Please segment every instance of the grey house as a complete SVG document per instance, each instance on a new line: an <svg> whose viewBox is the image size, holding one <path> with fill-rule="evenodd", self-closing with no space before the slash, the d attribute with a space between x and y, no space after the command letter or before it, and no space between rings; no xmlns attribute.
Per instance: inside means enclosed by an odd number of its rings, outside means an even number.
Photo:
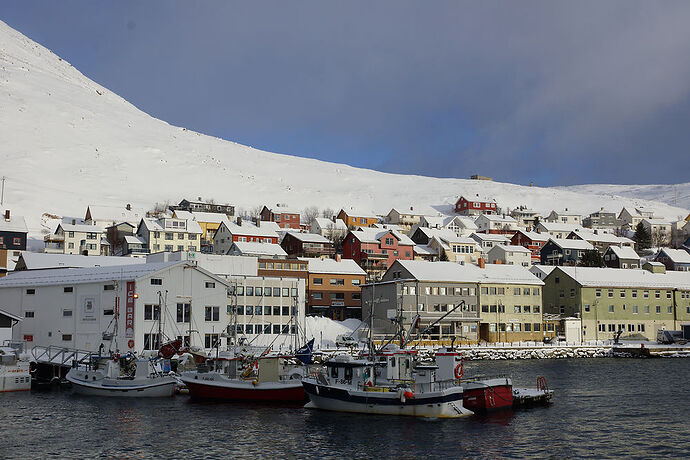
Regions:
<svg viewBox="0 0 690 460"><path fill-rule="evenodd" d="M640 269L640 258L633 248L626 246L620 247L612 245L608 247L603 256L604 263L608 267L613 268Z"/></svg>
<svg viewBox="0 0 690 460"><path fill-rule="evenodd" d="M619 228L622 224L621 220L618 219L616 213L607 211L602 208L600 210L593 213L583 219L583 226L593 228L609 228L607 229Z"/></svg>
<svg viewBox="0 0 690 460"><path fill-rule="evenodd" d="M396 260L387 271L379 283L364 285L362 289L362 319L368 323L373 304L373 335L380 338L392 336L396 330L396 324L389 318L397 316L402 312L405 329L409 328L413 318L420 314L420 327L424 328L450 311L464 300L463 305L431 329L424 337L433 340L456 338L463 341L476 341L478 321L477 294L478 268L450 262L436 262Z"/></svg>
<svg viewBox="0 0 690 460"><path fill-rule="evenodd" d="M587 241L574 239L556 239L552 238L544 244L541 250L541 263L544 265L576 265L580 262L585 251L594 249L594 246Z"/></svg>

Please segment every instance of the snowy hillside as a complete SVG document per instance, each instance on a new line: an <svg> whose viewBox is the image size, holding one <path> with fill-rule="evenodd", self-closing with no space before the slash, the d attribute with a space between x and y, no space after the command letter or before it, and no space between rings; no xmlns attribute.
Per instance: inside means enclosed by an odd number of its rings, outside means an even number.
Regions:
<svg viewBox="0 0 690 460"><path fill-rule="evenodd" d="M115 94L93 82L56 55L0 22L0 157L5 168L1 173L6 176L4 207L27 217L31 235L40 239L42 212L83 217L87 204L122 205L126 203L149 209L154 202L178 201L184 197L201 197L248 208L266 204L285 203L294 208L313 206L337 209L350 206L367 213L386 213L393 207L433 213L448 211L459 195L492 195L503 209L526 205L542 212L565 207L585 214L603 207L614 210L637 204L652 206L659 215L671 218L687 215L688 211L661 203L648 203L643 200L606 195L594 196L582 191L522 186L490 182L395 175L314 160L266 152L173 126L149 116ZM467 176L478 171L467 170Z"/></svg>
<svg viewBox="0 0 690 460"><path fill-rule="evenodd" d="M662 202L690 210L690 182L687 183L679 184L632 185L622 185L600 184L581 185L564 187L559 187L560 189L583 193L607 195L614 196L614 195L633 198L640 198Z"/></svg>

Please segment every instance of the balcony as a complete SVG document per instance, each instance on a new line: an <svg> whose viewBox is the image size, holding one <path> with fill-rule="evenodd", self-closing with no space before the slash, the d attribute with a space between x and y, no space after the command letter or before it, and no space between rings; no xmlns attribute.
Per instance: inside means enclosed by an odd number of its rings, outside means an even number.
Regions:
<svg viewBox="0 0 690 460"><path fill-rule="evenodd" d="M389 256L388 254L378 253L369 253L362 251L361 254L361 258L376 261L386 260L390 257Z"/></svg>

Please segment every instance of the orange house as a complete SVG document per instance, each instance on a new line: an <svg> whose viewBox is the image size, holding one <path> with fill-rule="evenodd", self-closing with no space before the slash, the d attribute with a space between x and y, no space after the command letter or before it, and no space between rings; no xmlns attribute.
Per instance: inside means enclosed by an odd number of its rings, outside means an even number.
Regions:
<svg viewBox="0 0 690 460"><path fill-rule="evenodd" d="M348 214L344 209L341 209L337 216L337 219L341 219L348 227L369 227L378 222L378 216L356 215L353 213Z"/></svg>

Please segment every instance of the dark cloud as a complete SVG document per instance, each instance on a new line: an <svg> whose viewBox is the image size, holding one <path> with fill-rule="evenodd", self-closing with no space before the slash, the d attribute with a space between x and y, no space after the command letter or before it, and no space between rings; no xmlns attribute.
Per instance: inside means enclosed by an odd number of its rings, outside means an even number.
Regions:
<svg viewBox="0 0 690 460"><path fill-rule="evenodd" d="M549 185L593 182L636 183L687 181L687 153L690 149L687 121L690 117L690 3L629 1L399 2L231 2L122 2L104 3L10 2L2 19L57 52L90 77L108 87L147 112L166 121L264 149L397 172L462 178L476 172L508 181Z"/></svg>

